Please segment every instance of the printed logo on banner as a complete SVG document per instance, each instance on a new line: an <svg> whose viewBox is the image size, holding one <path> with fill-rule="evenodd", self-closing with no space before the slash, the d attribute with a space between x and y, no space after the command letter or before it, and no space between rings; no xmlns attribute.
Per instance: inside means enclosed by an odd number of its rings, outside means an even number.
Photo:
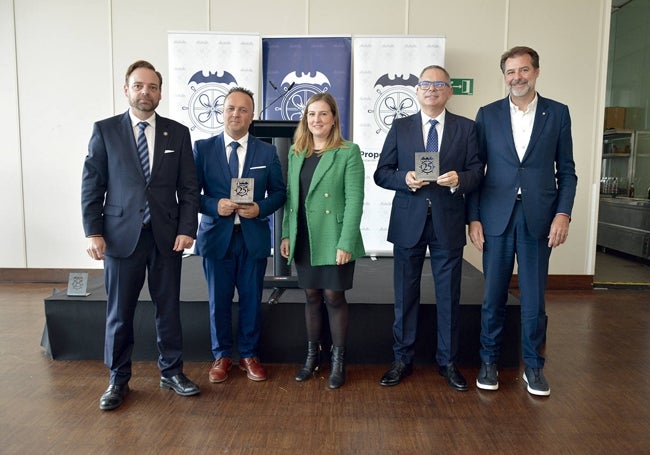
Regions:
<svg viewBox="0 0 650 455"><path fill-rule="evenodd" d="M223 129L224 119L223 114L225 97L230 89L238 84L235 78L230 72L224 71L220 77L216 72L208 72L207 77L203 71L198 71L191 76L188 85L192 92L187 106L183 106L183 110L187 110L192 124L191 131L197 130L214 135L219 134Z"/></svg>
<svg viewBox="0 0 650 455"><path fill-rule="evenodd" d="M323 73L319 71L315 71L313 76L311 72L306 73L302 72L299 76L297 70L286 75L283 79L281 84L282 90L289 90L283 95L281 105L275 108L275 111L280 113L282 120L300 120L304 111L306 104L310 97L317 93L327 92L332 85L328 77Z"/></svg>
<svg viewBox="0 0 650 455"><path fill-rule="evenodd" d="M418 112L419 108L415 93L415 88L418 82L418 77L412 74L405 78L403 74L398 78L396 74L392 79L388 74L383 74L376 82L374 87L378 94L373 109L368 110L369 113L373 114L374 120L378 127L375 133L379 135L382 131L386 134L390 129L395 119L409 116Z"/></svg>

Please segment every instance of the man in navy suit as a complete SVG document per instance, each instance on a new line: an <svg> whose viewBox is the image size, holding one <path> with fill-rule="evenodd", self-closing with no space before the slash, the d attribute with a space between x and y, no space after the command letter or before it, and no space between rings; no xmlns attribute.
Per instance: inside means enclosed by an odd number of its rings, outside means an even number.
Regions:
<svg viewBox="0 0 650 455"><path fill-rule="evenodd" d="M568 107L538 94L534 87L540 71L538 53L529 47L514 47L502 55L500 65L510 96L480 108L476 120L481 157L487 168L481 189L470 197L468 214L470 239L477 249L483 252L483 264L486 286L482 310L480 355L482 363L476 383L479 388L486 390L498 390L497 363L500 351L509 285L516 256L518 265L518 281L521 294L521 345L525 369L523 377L529 393L539 396L549 396L550 388L543 373L544 361L542 350L546 334L545 292L551 249L566 242L577 183L572 149L571 122Z"/></svg>
<svg viewBox="0 0 650 455"><path fill-rule="evenodd" d="M211 138L197 141L194 146L194 158L198 174L199 186L202 192L200 204L201 219L197 236L196 253L203 257L204 272L208 283L212 350L215 359L209 372L209 381L217 384L226 380L231 367L233 350L232 309L235 287L238 293L238 336L239 366L252 381L264 381L268 375L259 360L257 352L261 326L260 319L261 302L267 259L271 252L271 238L269 218L286 201L286 189L276 148L248 134L248 130L254 115L253 94L247 89L236 87L228 92L224 102L224 132ZM253 204L238 204L230 200L232 178L254 178Z"/></svg>
<svg viewBox="0 0 650 455"><path fill-rule="evenodd" d="M156 309L157 346L160 354L158 364L161 371L160 385L184 396L199 394L199 388L183 374L182 337L179 306L182 252L193 245L197 225L198 189L195 167L193 163L189 130L181 124L156 114L155 110L161 98L162 75L147 61L137 61L127 68L124 90L131 107L127 112L95 123L83 169L82 184L82 213L84 230L88 240L87 253L94 259L104 261L107 308L105 343L105 362L110 370L109 386L100 399L100 409L109 410L119 407L129 390L128 382L131 376L131 354L134 342L133 319L140 292L147 274L150 294Z"/></svg>
<svg viewBox="0 0 650 455"><path fill-rule="evenodd" d="M394 285L395 299L393 331L394 341L394 361L379 383L385 386L395 385L412 372L420 296L420 282L426 251L428 247L435 285L437 316L437 342L436 359L439 365L439 371L453 388L462 391L468 390L467 383L456 367L458 349L460 288L463 248L466 242L465 195L478 187L483 173L478 151L474 121L448 112L445 107L452 94L449 75L444 68L433 65L422 70L416 92L422 111L405 118L396 118L386 138L374 176L375 182L381 187L395 191L387 239L394 244ZM425 152L439 153L439 177L433 182L417 180L415 172L415 152Z"/></svg>

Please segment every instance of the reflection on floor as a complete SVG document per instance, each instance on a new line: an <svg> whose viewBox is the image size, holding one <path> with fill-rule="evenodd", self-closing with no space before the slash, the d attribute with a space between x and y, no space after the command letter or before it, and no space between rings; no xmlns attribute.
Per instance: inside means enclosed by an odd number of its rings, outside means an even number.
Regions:
<svg viewBox="0 0 650 455"><path fill-rule="evenodd" d="M602 251L599 246L596 256L594 283L594 287L621 288L650 288L650 262L611 250Z"/></svg>

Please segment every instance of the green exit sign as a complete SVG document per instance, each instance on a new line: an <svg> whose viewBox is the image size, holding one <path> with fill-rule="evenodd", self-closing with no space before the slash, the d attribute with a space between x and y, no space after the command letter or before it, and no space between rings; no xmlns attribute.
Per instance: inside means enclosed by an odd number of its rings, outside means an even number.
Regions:
<svg viewBox="0 0 650 455"><path fill-rule="evenodd" d="M453 89L453 95L473 95L473 91L474 79L455 79L451 78L451 85Z"/></svg>

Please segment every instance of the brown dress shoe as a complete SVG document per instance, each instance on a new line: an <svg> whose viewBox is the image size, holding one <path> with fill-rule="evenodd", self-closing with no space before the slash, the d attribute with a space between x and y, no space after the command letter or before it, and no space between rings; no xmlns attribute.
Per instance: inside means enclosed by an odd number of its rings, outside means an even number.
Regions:
<svg viewBox="0 0 650 455"><path fill-rule="evenodd" d="M246 371L248 379L255 381L263 381L267 379L266 372L264 368L260 363L258 357L252 357L240 359L239 364L240 369Z"/></svg>
<svg viewBox="0 0 650 455"><path fill-rule="evenodd" d="M220 383L226 380L228 376L228 372L232 366L232 362L230 358L226 357L222 357L214 361L209 372L209 381L212 383Z"/></svg>

